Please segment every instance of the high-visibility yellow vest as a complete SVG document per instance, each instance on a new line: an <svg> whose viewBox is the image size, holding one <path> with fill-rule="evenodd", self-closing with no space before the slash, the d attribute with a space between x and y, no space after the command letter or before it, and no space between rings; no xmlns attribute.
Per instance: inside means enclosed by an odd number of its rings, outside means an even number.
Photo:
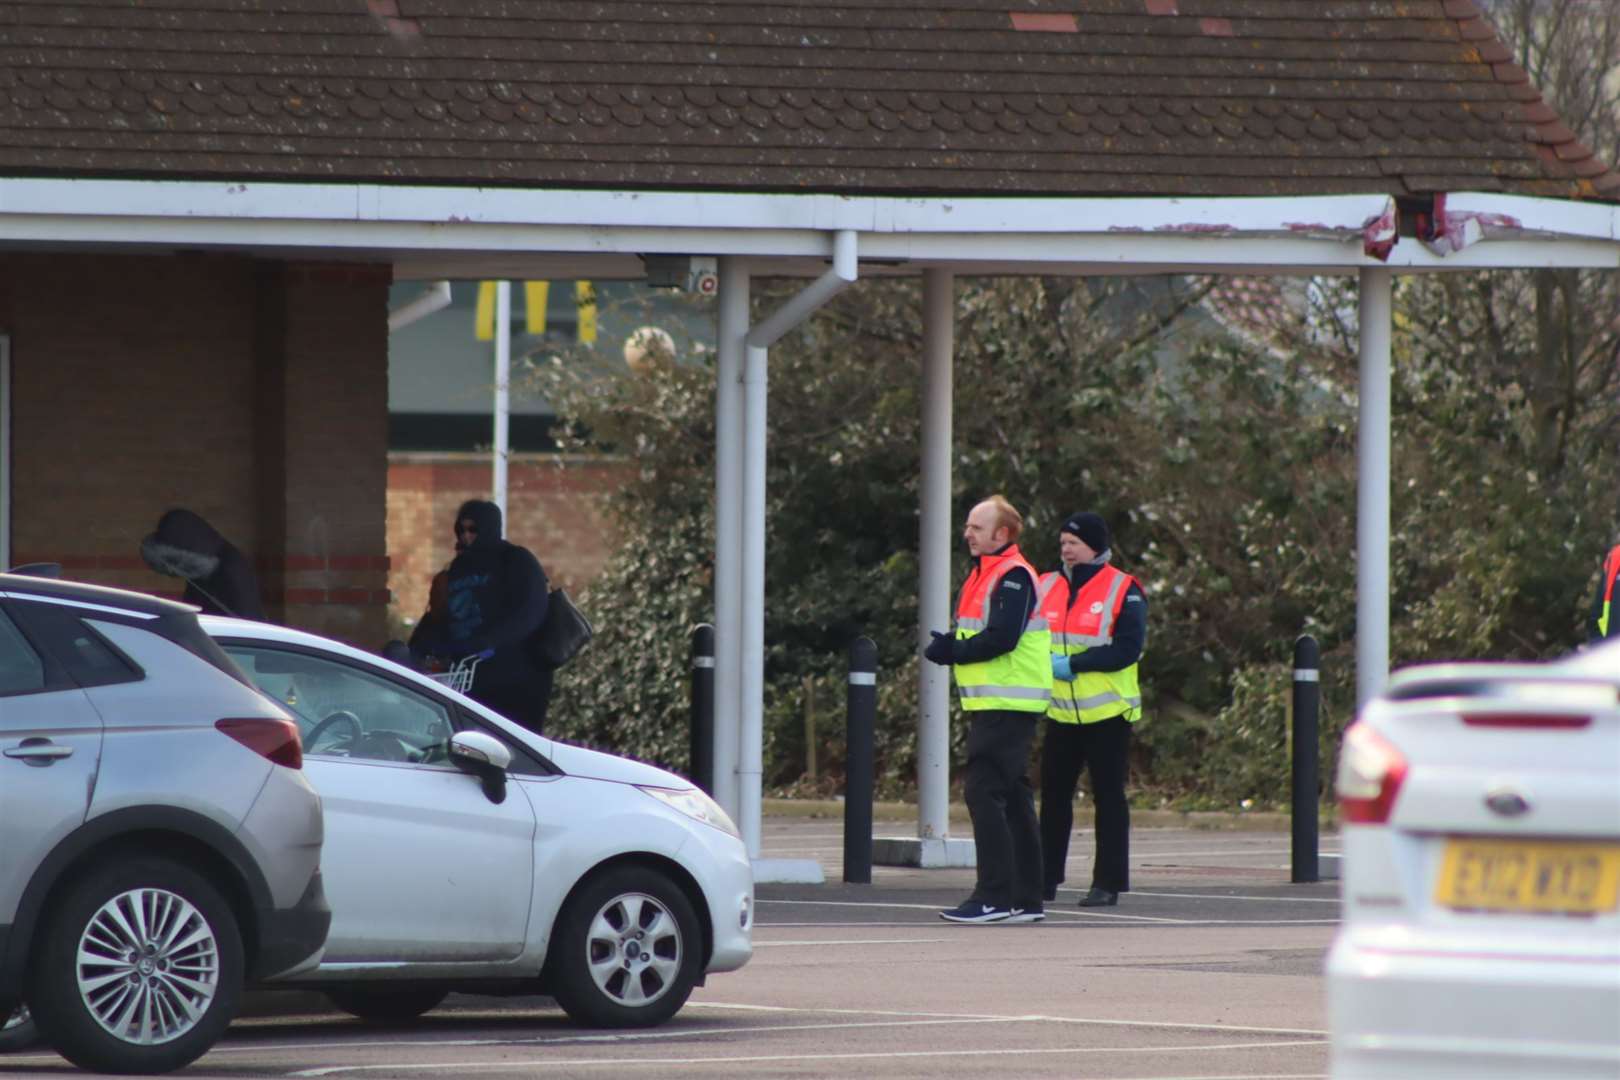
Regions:
<svg viewBox="0 0 1620 1080"><path fill-rule="evenodd" d="M964 711L1003 710L1043 714L1049 705L1052 683L1049 635L1037 605L1032 604L1032 609L1014 650L986 661L954 665L953 672ZM977 636L988 625L992 596L1003 575L1015 567L1023 568L1035 582L1035 572L1013 544L997 556L981 556L963 586L958 601L955 625L955 639L964 640Z"/></svg>
<svg viewBox="0 0 1620 1080"><path fill-rule="evenodd" d="M1058 571L1043 575L1038 586L1039 605L1051 632L1052 656L1073 656L1113 642L1113 629L1130 587L1137 584L1133 577L1106 564L1081 587L1071 604L1069 581ZM1077 672L1071 680L1054 680L1052 700L1046 715L1061 723L1092 723L1122 715L1131 723L1142 716L1138 661L1123 669L1109 672L1093 671Z"/></svg>
<svg viewBox="0 0 1620 1080"><path fill-rule="evenodd" d="M1605 586L1604 597L1597 625L1601 636L1608 637L1611 623L1611 613L1617 579L1620 579L1620 544L1617 544L1609 553L1605 560L1603 571ZM1620 631L1620 626L1616 626L1617 631Z"/></svg>

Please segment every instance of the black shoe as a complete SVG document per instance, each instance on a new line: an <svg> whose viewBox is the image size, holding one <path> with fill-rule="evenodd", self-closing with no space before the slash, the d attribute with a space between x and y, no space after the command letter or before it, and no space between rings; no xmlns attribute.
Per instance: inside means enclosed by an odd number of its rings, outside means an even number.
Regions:
<svg viewBox="0 0 1620 1080"><path fill-rule="evenodd" d="M950 922L977 924L1007 921L1013 914L1012 909L983 903L975 899L969 899L955 908L939 911L940 917Z"/></svg>
<svg viewBox="0 0 1620 1080"><path fill-rule="evenodd" d="M1079 907L1099 907L1116 906L1118 901L1118 893L1093 886L1077 903Z"/></svg>
<svg viewBox="0 0 1620 1080"><path fill-rule="evenodd" d="M1046 903L1056 902L1058 889L1057 885L1046 886L1043 892L1043 898Z"/></svg>

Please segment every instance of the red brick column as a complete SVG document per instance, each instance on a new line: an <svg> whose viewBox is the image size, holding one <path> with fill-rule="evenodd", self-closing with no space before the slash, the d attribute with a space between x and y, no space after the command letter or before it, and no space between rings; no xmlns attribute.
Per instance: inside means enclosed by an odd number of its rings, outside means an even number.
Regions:
<svg viewBox="0 0 1620 1080"><path fill-rule="evenodd" d="M260 274L257 356L258 400L254 426L260 472L258 488L266 598L272 618L376 650L387 637L386 483L387 479L387 300L390 275L388 268L334 264L290 264L265 268Z"/></svg>

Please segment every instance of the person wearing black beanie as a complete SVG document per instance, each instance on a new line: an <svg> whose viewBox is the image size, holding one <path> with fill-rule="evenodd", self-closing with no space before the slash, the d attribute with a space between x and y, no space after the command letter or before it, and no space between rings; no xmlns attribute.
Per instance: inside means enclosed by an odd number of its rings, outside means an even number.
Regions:
<svg viewBox="0 0 1620 1080"><path fill-rule="evenodd" d="M456 556L445 574L445 593L439 618L422 620L409 645L414 654L445 653L455 659L480 655L468 696L537 734L542 734L555 672L533 656L528 641L545 621L549 603L548 581L540 563L528 549L502 538L502 513L494 502L470 499L459 507L454 522Z"/></svg>
<svg viewBox="0 0 1620 1080"><path fill-rule="evenodd" d="M1112 540L1106 521L1093 511L1070 514L1059 529L1061 569L1042 576L1038 588L1042 611L1052 636L1053 697L1046 715L1041 768L1040 824L1045 901L1053 901L1064 876L1073 822L1073 808L1080 772L1086 769L1095 810L1096 851L1089 891L1078 901L1081 907L1113 906L1128 888L1129 806L1125 793L1131 726L1142 715L1138 665L1145 645L1147 602L1137 579L1111 566Z"/></svg>

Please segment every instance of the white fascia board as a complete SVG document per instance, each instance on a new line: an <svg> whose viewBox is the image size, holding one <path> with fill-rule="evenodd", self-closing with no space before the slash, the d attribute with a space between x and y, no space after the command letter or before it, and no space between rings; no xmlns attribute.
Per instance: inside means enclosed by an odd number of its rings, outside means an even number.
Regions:
<svg viewBox="0 0 1620 1080"><path fill-rule="evenodd" d="M1449 193L1446 198L1446 213L1449 218L1464 215L1479 217L1485 221L1486 237L1507 236L1567 237L1613 241L1620 240L1620 205L1473 192Z"/></svg>
<svg viewBox="0 0 1620 1080"><path fill-rule="evenodd" d="M859 231L862 258L947 265L960 263L1093 264L1115 273L1178 267L1306 272L1326 266L1347 269L1384 265L1409 272L1505 266L1620 266L1620 207L1480 193L1448 195L1447 218L1470 219L1478 238L1445 255L1407 238L1396 244L1385 264L1364 255L1363 231L1392 208L1388 195L1212 199L966 198L932 199L707 193L497 189L372 185L13 179L0 179L0 240L41 245L190 246L266 251L346 251L387 258L439 252L728 255L825 260L828 231Z"/></svg>
<svg viewBox="0 0 1620 1080"><path fill-rule="evenodd" d="M1336 235L1358 231L1389 206L1385 195L1254 198L938 198L932 199L819 195L499 189L358 184L354 185L231 182L14 179L0 179L0 214L132 218L251 220L264 224L300 221L526 225L764 230L852 230L864 233L1004 232Z"/></svg>
<svg viewBox="0 0 1620 1080"><path fill-rule="evenodd" d="M1353 237L1339 240L1305 237L1222 237L1216 242L1207 237L1172 235L1070 235L1008 234L990 236L965 234L861 236L861 258L939 265L955 262L1024 263L1028 272L1042 272L1045 265L1085 263L1093 274L1124 274L1137 272L1134 267L1176 268L1179 273L1219 272L1240 268L1245 272L1319 273L1328 266L1342 272L1383 267L1406 272L1451 271L1491 268L1565 267L1603 269L1620 269L1620 244L1595 240L1543 239L1505 239L1476 244L1449 255L1437 254L1410 237L1402 239L1383 262L1364 253L1359 232Z"/></svg>
<svg viewBox="0 0 1620 1080"><path fill-rule="evenodd" d="M819 272L828 257L828 233L811 230L515 226L339 223L182 220L157 218L119 219L112 230L106 220L44 216L10 217L0 213L0 240L40 248L75 246L100 249L167 250L179 247L270 252L295 256L299 252L349 253L359 259L431 261L435 255L481 254L519 258L541 254L632 257L638 254L718 254L809 262L806 272ZM1620 243L1596 240L1540 239L1492 239L1443 256L1406 237L1382 263L1364 254L1359 233L1347 238L1210 236L1176 234L862 233L862 260L940 266L994 263L1005 267L1004 272L1082 272L1094 274L1173 272L1324 273L1382 266L1405 272L1534 267L1620 268Z"/></svg>
<svg viewBox="0 0 1620 1080"><path fill-rule="evenodd" d="M1405 273L1434 271L1439 272L1491 269L1529 269L1552 268L1608 270L1620 269L1620 243L1596 239L1544 238L1515 239L1492 236L1487 233L1482 243L1474 243L1460 251L1444 254L1434 252L1412 238L1403 238L1384 263L1366 258L1360 265L1369 268L1382 266Z"/></svg>

